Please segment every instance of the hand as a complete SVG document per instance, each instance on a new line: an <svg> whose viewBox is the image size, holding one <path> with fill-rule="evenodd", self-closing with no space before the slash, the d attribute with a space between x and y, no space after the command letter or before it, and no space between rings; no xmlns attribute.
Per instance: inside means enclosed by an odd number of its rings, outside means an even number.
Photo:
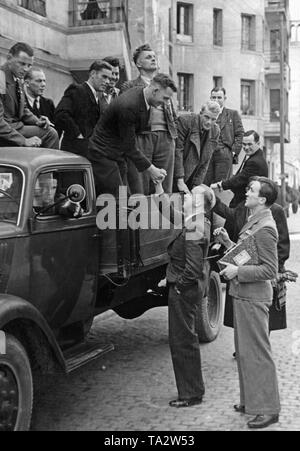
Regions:
<svg viewBox="0 0 300 451"><path fill-rule="evenodd" d="M224 191L223 190L222 186L222 182L217 182L219 183L215 183L210 186L210 188L214 190L218 190L220 192Z"/></svg>
<svg viewBox="0 0 300 451"><path fill-rule="evenodd" d="M153 165L151 165L148 169L148 171L152 180L154 183L155 184L159 182L163 182L166 176L167 176L167 172L163 169L160 169L156 167Z"/></svg>
<svg viewBox="0 0 300 451"><path fill-rule="evenodd" d="M219 242L227 248L231 247L232 243L226 230L222 227L217 229L216 229L213 234L216 238L218 242Z"/></svg>
<svg viewBox="0 0 300 451"><path fill-rule="evenodd" d="M232 280L238 276L238 267L228 263L226 263L226 268L220 272L220 276L224 276L224 278L228 280Z"/></svg>
<svg viewBox="0 0 300 451"><path fill-rule="evenodd" d="M50 126L50 120L45 116L41 116L37 122L36 125L41 128L48 129Z"/></svg>
<svg viewBox="0 0 300 451"><path fill-rule="evenodd" d="M178 179L177 182L177 187L179 191L180 192L184 192L186 194L190 194L190 191L184 181L184 179Z"/></svg>
<svg viewBox="0 0 300 451"><path fill-rule="evenodd" d="M25 147L40 147L42 143L42 140L38 137L35 136L35 137L25 139Z"/></svg>
<svg viewBox="0 0 300 451"><path fill-rule="evenodd" d="M159 196L160 195L164 194L164 190L162 186L162 183L161 182L157 182L155 185L155 194Z"/></svg>

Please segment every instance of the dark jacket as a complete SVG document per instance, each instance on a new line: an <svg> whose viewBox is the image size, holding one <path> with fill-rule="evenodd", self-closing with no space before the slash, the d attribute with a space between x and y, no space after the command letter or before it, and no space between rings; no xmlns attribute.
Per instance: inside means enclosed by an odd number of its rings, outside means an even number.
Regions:
<svg viewBox="0 0 300 451"><path fill-rule="evenodd" d="M24 125L36 125L38 119L27 107L23 89L21 87L21 92L20 103L18 103L16 88L16 83L12 73L6 64L0 68L0 137L2 140L10 145L21 146L25 146L25 137L18 132Z"/></svg>
<svg viewBox="0 0 300 451"><path fill-rule="evenodd" d="M232 153L237 155L241 152L244 133L244 130L241 118L237 111L226 108L224 108L222 113L219 118L218 122L220 129L220 144L222 144L230 149Z"/></svg>
<svg viewBox="0 0 300 451"><path fill-rule="evenodd" d="M200 115L194 114L185 114L180 116L178 122L178 136L176 146L175 158L174 179L177 180L182 177L190 188L202 184L204 181L211 158L217 147L220 131L218 126L214 125L210 131L207 138L202 147L201 146L200 123Z"/></svg>
<svg viewBox="0 0 300 451"><path fill-rule="evenodd" d="M37 111L32 107L31 106L28 99L26 95L25 94L26 99L26 103L27 107L34 115L38 117L45 116L50 120L50 122L54 123L54 119L55 107L54 103L52 99L43 97L41 95L40 100L40 107Z"/></svg>
<svg viewBox="0 0 300 451"><path fill-rule="evenodd" d="M282 272L285 262L289 259L290 251L290 240L286 216L282 207L275 203L271 208L272 215L275 221L279 237L277 246L279 266L279 272ZM213 211L222 217L234 224L234 231L231 240L237 242L239 234L248 219L249 211L244 202L240 204L235 208L231 208L220 201L222 200L218 199Z"/></svg>
<svg viewBox="0 0 300 451"><path fill-rule="evenodd" d="M93 154L99 154L109 159L119 162L123 162L126 156L132 160L141 173L151 166L150 162L136 146L136 135L149 129L150 110L147 110L143 88L131 89L119 97L113 102L109 106L100 119L89 142L89 157L94 161Z"/></svg>
<svg viewBox="0 0 300 451"><path fill-rule="evenodd" d="M230 190L234 193L234 197L230 203L230 207L234 208L235 207L245 200L246 192L246 188L249 182L249 179L254 176L261 176L268 177L268 166L263 154L263 152L260 148L256 153L249 158L242 169L238 171L236 175L227 180L223 181L222 184L224 190Z"/></svg>
<svg viewBox="0 0 300 451"><path fill-rule="evenodd" d="M169 134L170 134L171 138L176 139L177 137L177 122L178 120L176 112L173 104L171 100L170 104L164 106L165 118ZM140 87L144 88L147 86L143 79L142 79L140 75L137 79L129 81L124 82L121 87L121 93L125 93L128 89Z"/></svg>
<svg viewBox="0 0 300 451"><path fill-rule="evenodd" d="M68 87L57 107L55 113L55 124L59 130L65 130L64 139L67 141L74 141L81 133L86 140L91 136L100 116L100 110L93 93L87 83L84 83L80 85L73 84Z"/></svg>

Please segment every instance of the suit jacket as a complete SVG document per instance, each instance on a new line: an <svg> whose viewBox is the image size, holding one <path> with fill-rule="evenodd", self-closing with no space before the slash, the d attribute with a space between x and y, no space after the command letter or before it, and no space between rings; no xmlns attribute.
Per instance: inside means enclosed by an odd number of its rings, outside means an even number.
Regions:
<svg viewBox="0 0 300 451"><path fill-rule="evenodd" d="M21 89L20 105L18 102L16 91L16 83L12 73L9 69L7 64L6 64L0 68L0 138L5 141L7 141L10 145L21 146L25 146L25 137L18 131L25 125L36 125L38 119L27 107L23 89Z"/></svg>
<svg viewBox="0 0 300 451"><path fill-rule="evenodd" d="M142 87L136 89L132 89L119 97L113 102L108 107L100 119L89 142L89 158L93 161L100 155L112 160L123 163L125 158L131 159L139 171L143 172L151 166L150 162L136 146L136 135L150 130L149 125L150 112L147 108Z"/></svg>
<svg viewBox="0 0 300 451"><path fill-rule="evenodd" d="M244 130L241 118L237 111L226 108L224 108L222 114L220 115L218 123L220 128L220 144L222 144L230 149L232 153L237 155L241 152L244 133Z"/></svg>
<svg viewBox="0 0 300 451"><path fill-rule="evenodd" d="M169 134L170 134L171 138L176 139L177 137L177 128L178 120L176 112L172 101L171 100L169 105L164 105L165 118ZM121 87L121 94L125 92L129 89L136 88L143 88L147 87L147 85L140 75L137 79L129 81L124 82Z"/></svg>
<svg viewBox="0 0 300 451"><path fill-rule="evenodd" d="M100 113L103 114L104 112L113 100L114 100L120 95L120 91L118 88L114 88L115 92L115 94L113 98L111 100L109 104L107 97L102 92L99 96L100 106Z"/></svg>
<svg viewBox="0 0 300 451"><path fill-rule="evenodd" d="M49 98L46 98L42 96L40 98L40 107L38 110L34 110L31 106L28 99L27 95L25 95L26 100L26 104L29 110L38 117L45 116L50 120L50 122L54 123L54 119L55 107L53 100Z"/></svg>
<svg viewBox="0 0 300 451"><path fill-rule="evenodd" d="M236 175L227 180L223 181L222 184L224 190L230 190L234 193L234 197L229 206L233 208L245 200L246 190L250 178L254 176L261 176L268 177L268 166L263 154L263 152L260 148L256 153L249 158L242 169L238 171Z"/></svg>
<svg viewBox="0 0 300 451"><path fill-rule="evenodd" d="M55 111L55 124L58 130L64 130L64 140L69 141L74 141L81 133L86 140L91 136L98 121L100 116L100 109L93 93L87 83L84 83L80 85L73 84L68 87L64 94Z"/></svg>
<svg viewBox="0 0 300 451"><path fill-rule="evenodd" d="M185 182L192 186L203 184L210 161L214 152L217 148L220 131L218 126L214 125L210 131L206 141L201 149L200 122L200 116L195 114L185 114L180 116L178 122L178 136L176 146L174 176L175 179L184 178Z"/></svg>
<svg viewBox="0 0 300 451"><path fill-rule="evenodd" d="M284 267L285 262L289 259L290 251L290 242L289 233L286 216L283 208L277 204L271 206L271 212L276 225L279 237L277 246L278 258L279 272L282 272ZM243 227L247 222L249 214L249 211L244 202L239 205L235 208L231 208L224 204L221 200L217 198L217 201L213 211L234 225L234 231L231 240L237 242L239 234Z"/></svg>

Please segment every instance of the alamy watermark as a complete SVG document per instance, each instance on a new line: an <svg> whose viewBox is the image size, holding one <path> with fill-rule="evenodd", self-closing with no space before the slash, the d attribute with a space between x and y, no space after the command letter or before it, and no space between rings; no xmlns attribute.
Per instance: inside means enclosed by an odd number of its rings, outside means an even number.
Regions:
<svg viewBox="0 0 300 451"><path fill-rule="evenodd" d="M204 226L204 194L199 193L195 193L188 195L182 195L179 193L169 195L165 194L160 196L155 195L151 196L137 195L129 196L126 185L119 188L119 197L117 198L109 194L104 194L99 196L96 204L99 209L97 216L97 227L101 230L125 230L129 229L134 230L172 230L170 229L180 230L188 225L188 229L194 229L200 225Z"/></svg>
<svg viewBox="0 0 300 451"><path fill-rule="evenodd" d="M6 336L4 331L0 331L0 355L5 355L6 353Z"/></svg>

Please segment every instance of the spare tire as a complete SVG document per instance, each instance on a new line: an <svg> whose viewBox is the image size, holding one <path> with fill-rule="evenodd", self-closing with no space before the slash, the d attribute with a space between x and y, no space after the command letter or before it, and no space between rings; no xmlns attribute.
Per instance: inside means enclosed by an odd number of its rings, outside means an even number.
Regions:
<svg viewBox="0 0 300 451"><path fill-rule="evenodd" d="M207 292L201 301L198 309L196 321L196 330L199 338L199 342L206 343L214 341L217 337L220 331L223 320L223 299L222 286L219 274L213 270L210 275ZM201 291L199 288L199 294Z"/></svg>

